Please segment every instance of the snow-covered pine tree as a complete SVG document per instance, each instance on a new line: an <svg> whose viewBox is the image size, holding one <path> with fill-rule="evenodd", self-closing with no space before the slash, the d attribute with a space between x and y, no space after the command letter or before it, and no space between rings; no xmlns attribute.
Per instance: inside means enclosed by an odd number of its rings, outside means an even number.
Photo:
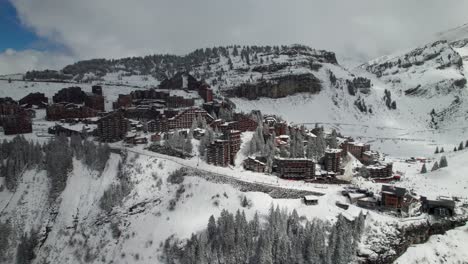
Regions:
<svg viewBox="0 0 468 264"><path fill-rule="evenodd" d="M431 170L431 171L435 171L439 169L439 166L437 161L435 161Z"/></svg>
<svg viewBox="0 0 468 264"><path fill-rule="evenodd" d="M333 129L330 135L328 142L330 148L334 149L338 148L337 133L335 129Z"/></svg>
<svg viewBox="0 0 468 264"><path fill-rule="evenodd" d="M423 174L427 173L427 171L426 164L424 163L421 169L420 173Z"/></svg>
<svg viewBox="0 0 468 264"><path fill-rule="evenodd" d="M447 167L448 165L447 159L446 156L442 156L439 163L439 167L442 168Z"/></svg>
<svg viewBox="0 0 468 264"><path fill-rule="evenodd" d="M437 145L435 152L435 154L438 154L439 153L439 149Z"/></svg>

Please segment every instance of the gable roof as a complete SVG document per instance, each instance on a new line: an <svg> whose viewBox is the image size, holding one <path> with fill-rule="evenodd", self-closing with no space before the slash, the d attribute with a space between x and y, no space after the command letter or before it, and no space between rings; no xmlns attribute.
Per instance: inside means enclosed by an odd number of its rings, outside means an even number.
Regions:
<svg viewBox="0 0 468 264"><path fill-rule="evenodd" d="M407 192L408 191L404 188L394 186L390 185L382 185L382 193L385 193L397 196L398 197L404 197Z"/></svg>

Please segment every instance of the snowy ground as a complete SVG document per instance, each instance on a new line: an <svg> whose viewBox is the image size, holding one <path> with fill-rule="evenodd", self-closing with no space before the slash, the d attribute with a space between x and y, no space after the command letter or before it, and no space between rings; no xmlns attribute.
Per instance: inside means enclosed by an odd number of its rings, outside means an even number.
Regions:
<svg viewBox="0 0 468 264"><path fill-rule="evenodd" d="M461 264L468 263L468 253L465 248L468 248L468 224L450 231L443 235L435 235L430 237L429 241L423 244L412 246L394 263L401 264L411 263L418 264L456 263Z"/></svg>
<svg viewBox="0 0 468 264"><path fill-rule="evenodd" d="M36 262L46 259L58 263L82 263L86 255L99 256L93 262L135 263L154 263L161 242L171 235L186 238L205 227L210 214L219 215L222 209L233 211L238 209L245 210L248 217L252 217L255 211L265 214L271 205L295 210L310 219L317 217L333 221L338 214L343 213L351 218L362 210L353 205L346 211L337 207L336 202L347 202L340 194L342 186L310 184L299 181L286 181L273 176L243 170L239 162L245 158L242 149L237 158L235 167L222 168L208 165L195 157L187 161L147 151L140 146L131 149L134 188L122 206L111 214L105 214L99 207L99 200L106 188L115 181L117 163L120 158L114 154L101 177L83 167L77 160L57 209L57 220ZM341 133L372 144L372 148L388 154L388 159L395 161L394 169L403 173L403 179L397 185L412 189L422 195L450 195L467 197L468 181L464 174L467 169L468 151L448 152L461 141L468 139L467 127L463 123L450 125L444 130L434 131L427 127L426 112L431 106L421 106L427 104L442 104L446 102L401 100L398 111L394 112L378 106L383 87L376 83L376 95L370 95L369 100L375 107L376 115L364 116L358 113L350 101L344 97L337 98L342 104L339 108L329 99L338 94L342 96L342 91L326 91L318 95L297 95L281 99L263 99L252 101L233 99L240 110L260 109L263 113L276 113L291 121L312 126L318 121L328 128L336 128ZM0 219L10 216L16 219L15 224L27 230L52 219L46 210L48 179L44 172L26 171L17 191L13 194L5 190L0 193ZM175 210L168 210L169 201L174 198L180 186L167 183L168 173L182 166L234 178L241 181L323 193L317 206L305 206L300 199L274 199L264 193L253 192L243 193L231 185L209 182L198 177L187 177L183 183L185 190L177 203ZM450 231L447 236L436 236L427 244L415 246L402 256L399 263L424 263L423 251L438 247L440 254L430 257L439 260L445 258L449 264L466 256L453 246L444 246L444 252L439 244L452 245L450 241L462 241L466 236L466 227ZM61 88L72 86L68 84L0 81L0 97L8 96L19 99L31 92L44 92L49 98ZM439 159L440 155L432 155L436 146L445 148L449 167L423 175L419 174L422 163L408 164L403 159L413 156ZM52 122L45 121L45 111L39 110L33 126L34 133L25 135L27 139L43 141L48 138L38 136L37 132L45 132ZM104 91L107 109L120 93L129 93L134 87L105 85ZM369 212L369 217L384 226L400 220L379 213ZM122 233L117 239L111 237L111 223L118 226ZM245 196L253 202L250 208L241 208L240 197ZM357 181L363 185L379 191L380 184ZM243 149L251 134L246 132L243 136ZM91 91L91 84L79 84L86 91ZM419 106L422 113L414 113ZM114 148L123 148L118 144L113 144ZM7 137L0 133L1 138L12 139ZM433 166L429 163L428 170ZM73 223L78 218L78 224Z"/></svg>

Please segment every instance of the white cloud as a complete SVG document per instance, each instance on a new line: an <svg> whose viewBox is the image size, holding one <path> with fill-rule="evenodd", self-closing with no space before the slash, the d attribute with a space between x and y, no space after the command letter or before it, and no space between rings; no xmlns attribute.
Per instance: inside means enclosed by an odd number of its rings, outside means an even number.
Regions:
<svg viewBox="0 0 468 264"><path fill-rule="evenodd" d="M434 33L464 23L467 19L468 1L460 0L449 0L445 1L431 0L418 1L396 0L391 1L357 0L350 1L334 0L325 1L315 0L239 0L235 1L211 0L78 0L10 0L17 9L21 21L40 35L67 48L74 57L82 59L100 57L111 58L158 53L186 53L198 48L234 44L268 44L273 45L299 43L334 51L350 56L355 55L366 58L382 55L401 48L410 47L427 41Z"/></svg>
<svg viewBox="0 0 468 264"><path fill-rule="evenodd" d="M0 74L8 74L23 73L29 70L33 70L34 69L38 70L49 69L59 69L68 64L73 62L75 60L68 56L56 53L31 50L16 51L12 49L8 49L0 54Z"/></svg>

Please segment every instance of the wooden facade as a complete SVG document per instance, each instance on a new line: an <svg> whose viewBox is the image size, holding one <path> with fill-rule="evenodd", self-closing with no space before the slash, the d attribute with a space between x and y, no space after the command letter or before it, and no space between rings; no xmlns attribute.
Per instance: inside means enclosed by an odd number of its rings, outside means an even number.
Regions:
<svg viewBox="0 0 468 264"><path fill-rule="evenodd" d="M283 158L277 157L274 161L274 166L276 171L280 177L285 178L295 178L300 179L307 178L311 178L315 176L315 165L314 161L310 159L300 158Z"/></svg>
<svg viewBox="0 0 468 264"><path fill-rule="evenodd" d="M124 139L127 133L129 125L128 120L124 116L122 111L115 111L105 116L98 120L98 126L97 133L98 137L101 142L115 142Z"/></svg>
<svg viewBox="0 0 468 264"><path fill-rule="evenodd" d="M340 149L328 149L325 151L324 164L325 170L337 173L340 172L342 153L341 155L342 150Z"/></svg>
<svg viewBox="0 0 468 264"><path fill-rule="evenodd" d="M82 118L97 117L98 111L89 107L85 106L81 106L71 103L57 103L48 106L46 110L46 116L47 120L51 121L55 121L63 119L76 118Z"/></svg>

